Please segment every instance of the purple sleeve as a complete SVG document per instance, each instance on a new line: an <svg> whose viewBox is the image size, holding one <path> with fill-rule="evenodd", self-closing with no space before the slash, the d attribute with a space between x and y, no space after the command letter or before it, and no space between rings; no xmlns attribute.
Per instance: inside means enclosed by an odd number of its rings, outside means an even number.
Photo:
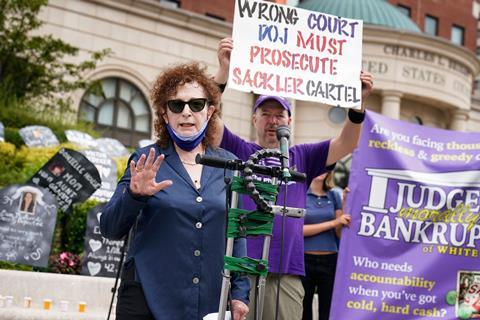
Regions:
<svg viewBox="0 0 480 320"><path fill-rule="evenodd" d="M295 151L296 157L299 157L296 160L297 170L307 173L307 185L311 185L310 184L313 178L321 174L326 171L326 162L328 155L330 140L326 140L318 143L308 144L303 144L292 147Z"/></svg>
<svg viewBox="0 0 480 320"><path fill-rule="evenodd" d="M330 140L327 140L317 143L296 145L290 148L290 156L295 158L291 164L296 165L298 172L305 172L307 175L307 185L310 185L312 179L326 171L325 166L329 148ZM220 147L233 153L241 160L246 161L250 155L261 148L261 147L253 143L244 140L233 133L225 126L223 135Z"/></svg>
<svg viewBox="0 0 480 320"><path fill-rule="evenodd" d="M225 125L224 127L224 131L220 147L232 153L240 159L246 161L250 155L254 153L257 150L261 148L253 143L246 141L230 131Z"/></svg>

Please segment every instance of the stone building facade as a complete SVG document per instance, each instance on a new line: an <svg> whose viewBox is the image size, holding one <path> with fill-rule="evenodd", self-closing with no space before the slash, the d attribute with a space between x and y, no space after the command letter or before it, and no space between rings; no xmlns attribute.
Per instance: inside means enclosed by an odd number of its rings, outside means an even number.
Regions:
<svg viewBox="0 0 480 320"><path fill-rule="evenodd" d="M42 13L42 19L46 22L41 31L63 39L81 49L80 59L90 51L111 47L112 53L87 78L101 80L105 93L104 99L97 99L84 92L76 92L74 99L80 116L97 122L107 135L117 138L129 146L135 147L138 139L152 137L154 113L149 102L149 88L162 68L174 63L195 60L203 61L213 75L217 67L216 49L219 39L231 35L232 27L230 22L219 19L223 11L208 10L208 15L191 12L166 1L138 0L50 0L49 4ZM366 103L368 108L393 118L416 122L429 126L455 130L477 131L480 125L480 103L472 97L472 84L480 69L480 63L472 50L467 47L456 45L445 39L428 35L418 31L406 31L392 27L364 23L363 68L375 75L375 90ZM306 143L335 136L339 131L345 118L344 110L306 101L293 101L293 143ZM227 126L245 139L254 139L251 120L254 95L227 89L223 97L222 114ZM221 6L224 1L202 1L215 7ZM194 0L182 2L184 6L201 2Z"/></svg>

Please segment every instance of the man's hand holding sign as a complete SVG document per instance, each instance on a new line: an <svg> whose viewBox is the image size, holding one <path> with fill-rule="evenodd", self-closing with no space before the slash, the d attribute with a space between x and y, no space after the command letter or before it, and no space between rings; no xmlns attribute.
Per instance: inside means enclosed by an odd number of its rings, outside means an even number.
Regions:
<svg viewBox="0 0 480 320"><path fill-rule="evenodd" d="M332 164L351 152L356 147L360 134L361 126L359 124L363 121L365 108L364 102L373 90L373 76L369 73L363 71L359 71L361 84L361 103L358 111L350 109L348 114L350 121L346 121L341 133L336 137L331 140L327 164ZM232 52L234 47L234 42L232 38L224 38L219 43L217 53L220 67L215 76L215 81L220 84L225 84L229 78L229 71L231 63ZM216 136L220 139L223 135L223 124L218 126L220 130ZM257 92L252 87L251 91Z"/></svg>
<svg viewBox="0 0 480 320"><path fill-rule="evenodd" d="M314 101L336 106L359 109L363 98L361 86L357 79L361 71L363 22L359 20L348 19L286 6L254 0L238 0L235 10L233 41L225 39L219 45L220 76L216 80L225 83L226 77L225 73L229 72L229 87L243 91L282 96L303 100ZM366 75L362 79L371 91L371 76ZM235 42L235 50L231 51Z"/></svg>

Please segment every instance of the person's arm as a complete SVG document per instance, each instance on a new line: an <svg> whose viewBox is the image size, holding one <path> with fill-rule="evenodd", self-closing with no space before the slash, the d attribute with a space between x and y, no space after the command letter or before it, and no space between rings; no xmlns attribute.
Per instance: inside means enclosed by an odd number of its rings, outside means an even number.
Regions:
<svg viewBox="0 0 480 320"><path fill-rule="evenodd" d="M233 49L233 42L232 38L225 38L220 40L217 50L217 56L219 63L219 68L214 76L214 80L217 84L221 85L225 85L228 80L230 61L231 53Z"/></svg>
<svg viewBox="0 0 480 320"><path fill-rule="evenodd" d="M349 118L360 118L364 116L365 108L365 102L367 98L373 90L373 77L371 74L362 71L360 77L362 84L362 103L360 112L349 108L349 114L339 135L331 140L326 164L330 165L336 162L352 152L357 146L362 126L362 123L355 123Z"/></svg>
<svg viewBox="0 0 480 320"><path fill-rule="evenodd" d="M214 81L221 87L225 88L226 83L227 85L230 62L231 51L233 50L233 40L230 38L225 38L220 41L217 50L217 56L219 64L219 68L216 73L214 77ZM218 116L215 121L215 131L213 145L216 147L220 146L223 137L224 125L223 120Z"/></svg>
<svg viewBox="0 0 480 320"><path fill-rule="evenodd" d="M350 191L350 190L347 186L343 191L343 195L341 198L341 210L337 210L336 212L336 216L338 217L342 215L344 215L348 220L348 224L346 224L346 227L349 227L351 222L351 215L349 214L344 214L344 210L346 209L347 198ZM341 230L342 230L344 226L340 226L336 228L336 234L337 238L340 238L341 234ZM337 211L341 211L340 213Z"/></svg>
<svg viewBox="0 0 480 320"><path fill-rule="evenodd" d="M341 215L336 217L336 219L324 222L313 224L304 224L303 229L304 237L313 236L332 229L341 228L345 225L348 225L349 222L348 215L346 215L341 214ZM337 210L336 215L338 211L342 212L342 210Z"/></svg>
<svg viewBox="0 0 480 320"><path fill-rule="evenodd" d="M342 229L345 227L350 227L351 217L349 214L344 214L343 210L339 209L340 210L336 210L336 220L338 220L341 222L335 227L335 231L337 238L340 238Z"/></svg>
<svg viewBox="0 0 480 320"><path fill-rule="evenodd" d="M108 203L104 208L100 220L100 229L103 236L112 239L120 239L127 234L134 223L138 215L146 205L150 196L172 184L171 180L166 180L159 183L155 182L155 177L163 160L163 155L159 155L155 160L155 151L151 147L148 157L144 154L140 154L136 152L130 157L128 166L124 175L119 182L114 194Z"/></svg>

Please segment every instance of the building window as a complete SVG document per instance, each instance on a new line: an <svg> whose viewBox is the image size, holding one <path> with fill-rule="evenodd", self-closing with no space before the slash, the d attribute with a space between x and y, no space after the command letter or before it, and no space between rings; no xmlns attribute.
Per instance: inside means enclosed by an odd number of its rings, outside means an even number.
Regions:
<svg viewBox="0 0 480 320"><path fill-rule="evenodd" d="M86 92L82 98L79 110L79 118L91 122L95 124L96 129L103 132L103 136L115 138L119 140L125 145L133 147L137 146L137 142L142 139L149 139L151 130L151 114L149 106L146 99L139 89L129 82L123 79L117 78L106 78L99 81Z"/></svg>
<svg viewBox="0 0 480 320"><path fill-rule="evenodd" d="M172 8L176 8L180 7L180 0L160 0L160 3L167 5L167 6Z"/></svg>
<svg viewBox="0 0 480 320"><path fill-rule="evenodd" d="M225 21L226 20L225 17L220 16L218 15L207 12L207 13L204 14L208 17L210 17L221 21Z"/></svg>
<svg viewBox="0 0 480 320"><path fill-rule="evenodd" d="M437 34L438 36L438 20L437 18L432 16L427 15L425 16L424 29L425 33L436 36Z"/></svg>
<svg viewBox="0 0 480 320"><path fill-rule="evenodd" d="M397 5L397 9L403 14L410 18L411 16L411 11L410 7L402 5Z"/></svg>
<svg viewBox="0 0 480 320"><path fill-rule="evenodd" d="M464 46L464 28L460 26L456 25L453 25L452 28L451 37L451 41L455 44Z"/></svg>
<svg viewBox="0 0 480 320"><path fill-rule="evenodd" d="M347 113L345 108L337 107L331 107L328 113L329 120L334 123L337 124L343 123L344 122L346 117L346 113Z"/></svg>
<svg viewBox="0 0 480 320"><path fill-rule="evenodd" d="M476 95L479 95L480 93L480 79L476 79L474 82L474 91Z"/></svg>

